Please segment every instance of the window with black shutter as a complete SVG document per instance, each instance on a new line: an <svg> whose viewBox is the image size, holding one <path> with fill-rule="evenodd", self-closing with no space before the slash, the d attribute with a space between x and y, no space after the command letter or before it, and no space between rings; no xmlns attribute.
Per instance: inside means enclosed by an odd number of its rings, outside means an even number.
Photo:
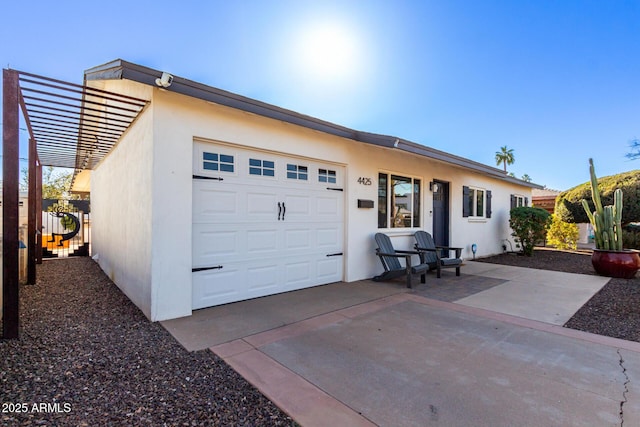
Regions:
<svg viewBox="0 0 640 427"><path fill-rule="evenodd" d="M528 206L528 198L521 195L513 194L511 196L511 209L518 207Z"/></svg>
<svg viewBox="0 0 640 427"><path fill-rule="evenodd" d="M475 218L478 219L491 217L491 197L492 199L491 191L485 189L473 187L463 186L463 217L467 217L471 219Z"/></svg>

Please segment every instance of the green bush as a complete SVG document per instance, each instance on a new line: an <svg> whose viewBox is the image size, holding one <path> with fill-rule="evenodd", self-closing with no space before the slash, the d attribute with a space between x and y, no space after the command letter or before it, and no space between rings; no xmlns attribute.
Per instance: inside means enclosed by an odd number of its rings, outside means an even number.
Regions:
<svg viewBox="0 0 640 427"><path fill-rule="evenodd" d="M635 225L631 224L623 227L623 247L627 249L640 249L640 225Z"/></svg>
<svg viewBox="0 0 640 427"><path fill-rule="evenodd" d="M75 231L75 223L70 217L65 215L66 216L61 217L60 219L60 223L64 229L71 231Z"/></svg>
<svg viewBox="0 0 640 427"><path fill-rule="evenodd" d="M598 187L600 191L603 205L613 205L614 191L619 187L623 192L623 202L624 208L622 212L622 223L626 224L634 222L640 222L640 169L598 179ZM588 223L589 220L581 203L582 198L587 200L592 213L595 209L592 202L590 181L580 185L559 194L556 200L555 213L560 216L563 221L571 223Z"/></svg>
<svg viewBox="0 0 640 427"><path fill-rule="evenodd" d="M575 250L577 249L577 242L579 238L579 229L577 224L573 223L568 223L562 220L559 215L555 214L551 216L551 221L547 233L547 243L554 246L559 249L564 250L568 249Z"/></svg>
<svg viewBox="0 0 640 427"><path fill-rule="evenodd" d="M541 208L531 207L518 207L511 209L509 224L513 231L512 235L520 246L524 254L528 256L532 256L535 243L544 242L546 231L549 225L550 214L545 210Z"/></svg>

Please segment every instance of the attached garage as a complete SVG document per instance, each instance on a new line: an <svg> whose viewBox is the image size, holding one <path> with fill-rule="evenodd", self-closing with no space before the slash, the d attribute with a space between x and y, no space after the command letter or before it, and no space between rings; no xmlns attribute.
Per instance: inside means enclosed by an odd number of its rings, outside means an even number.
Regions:
<svg viewBox="0 0 640 427"><path fill-rule="evenodd" d="M510 235L508 217L512 195L529 196L534 185L508 176L502 170L395 137L358 131L175 76L168 87L158 87L155 82L162 72L119 60L85 72L86 83L99 89L148 100L146 106L114 148L91 172L92 242L101 268L151 320L163 320L192 315L192 310L340 281L353 282L373 277L381 272L373 238L378 231L389 235L397 249L412 249L416 230L426 230L447 244L463 248L463 258L499 253ZM470 213L465 206L476 206Z"/></svg>
<svg viewBox="0 0 640 427"><path fill-rule="evenodd" d="M345 170L342 166L312 159L291 157L274 152L251 150L227 144L195 140L194 144L193 175L192 276L192 308L196 309L339 281L343 279L344 198L343 183Z"/></svg>

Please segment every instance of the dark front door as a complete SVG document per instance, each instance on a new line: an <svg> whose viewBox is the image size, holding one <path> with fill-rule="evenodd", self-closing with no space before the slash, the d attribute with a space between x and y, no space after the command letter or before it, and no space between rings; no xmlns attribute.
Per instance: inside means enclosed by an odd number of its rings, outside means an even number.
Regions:
<svg viewBox="0 0 640 427"><path fill-rule="evenodd" d="M449 183L438 181L434 181L432 189L433 191L433 236L436 246L449 246Z"/></svg>

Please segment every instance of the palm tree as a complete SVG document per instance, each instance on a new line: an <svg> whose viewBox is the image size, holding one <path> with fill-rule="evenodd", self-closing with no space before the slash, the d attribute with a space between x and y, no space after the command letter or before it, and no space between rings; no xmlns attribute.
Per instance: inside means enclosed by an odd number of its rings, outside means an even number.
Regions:
<svg viewBox="0 0 640 427"><path fill-rule="evenodd" d="M513 152L513 149L508 149L506 145L500 148L500 151L497 151L495 155L496 165L500 165L502 163L504 166L504 170L506 174L507 168L507 164L510 165L514 163L515 159Z"/></svg>
<svg viewBox="0 0 640 427"><path fill-rule="evenodd" d="M524 174L521 179L526 182L531 182L532 180L532 179L528 174Z"/></svg>

